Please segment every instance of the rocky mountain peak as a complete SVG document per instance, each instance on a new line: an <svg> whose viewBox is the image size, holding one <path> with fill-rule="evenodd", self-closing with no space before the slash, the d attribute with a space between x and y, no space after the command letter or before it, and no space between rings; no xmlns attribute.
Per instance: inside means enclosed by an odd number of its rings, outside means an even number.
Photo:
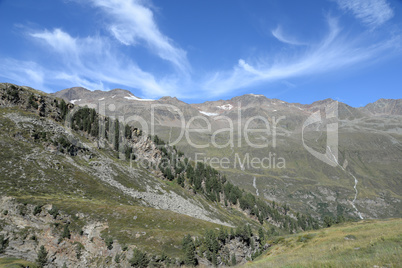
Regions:
<svg viewBox="0 0 402 268"><path fill-rule="evenodd" d="M244 106L252 104L261 104L266 102L270 100L265 96L263 95L250 94L246 94L244 95L238 96L231 99L229 100L235 103L239 103L239 102Z"/></svg>
<svg viewBox="0 0 402 268"><path fill-rule="evenodd" d="M386 99L382 98L373 103L368 104L364 107L360 109L368 112L372 114L377 114L382 115L380 114L395 115L402 115L402 99Z"/></svg>
<svg viewBox="0 0 402 268"><path fill-rule="evenodd" d="M71 87L73 88L69 88L59 91L57 95L55 95L69 101L72 100L74 100L82 98L91 94L91 91L85 88L81 87Z"/></svg>
<svg viewBox="0 0 402 268"><path fill-rule="evenodd" d="M187 105L186 103L182 101L175 97L165 96L161 98L158 101L166 104L177 105L181 106L186 105Z"/></svg>
<svg viewBox="0 0 402 268"><path fill-rule="evenodd" d="M309 105L307 106L313 107L326 105L335 101L336 100L334 100L331 98L327 98L323 100L316 101Z"/></svg>
<svg viewBox="0 0 402 268"><path fill-rule="evenodd" d="M126 96L134 96L130 91L118 88L114 89L113 89L109 91L105 91L111 95L115 95L123 97Z"/></svg>

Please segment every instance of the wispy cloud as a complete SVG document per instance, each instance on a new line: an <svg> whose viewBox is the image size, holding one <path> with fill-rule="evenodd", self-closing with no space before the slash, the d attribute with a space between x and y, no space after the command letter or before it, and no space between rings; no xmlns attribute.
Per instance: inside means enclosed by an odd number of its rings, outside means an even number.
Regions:
<svg viewBox="0 0 402 268"><path fill-rule="evenodd" d="M375 28L383 24L394 16L394 13L392 9L389 5L386 0L336 0L336 1L341 9L352 12L356 17L356 18L360 20L367 25L371 27Z"/></svg>
<svg viewBox="0 0 402 268"><path fill-rule="evenodd" d="M190 65L187 59L186 52L173 44L173 42L166 36L161 33L154 19L152 10L144 5L142 1L136 0L92 0L93 5L102 9L107 14L110 19L108 27L113 36L123 44L126 45L136 45L143 42L147 45L149 49L161 58L170 62L181 71L185 73L190 72Z"/></svg>
<svg viewBox="0 0 402 268"><path fill-rule="evenodd" d="M338 20L334 18L328 17L329 32L319 43L310 45L308 50L302 50L298 55L293 57L283 54L278 55L275 60L259 59L257 63L248 63L243 59L239 59L238 64L228 71L219 71L212 74L209 78L205 80L203 87L205 91L210 91L211 94L220 95L230 92L234 90L251 86L264 82L277 81L284 79L301 76L317 74L336 70L372 59L384 52L398 47L401 40L400 36L396 36L388 41L383 41L366 46L358 36L352 39L341 34L341 29L338 24Z"/></svg>
<svg viewBox="0 0 402 268"><path fill-rule="evenodd" d="M110 83L131 89L137 89L141 91L143 97L157 97L167 95L174 95L182 98L184 93L179 90L182 85L190 83L191 68L185 51L175 45L173 41L166 36L159 30L152 11L142 0L90 0L91 6L101 10L103 15L102 19L106 22L104 26L112 35L97 35L85 37L76 37L59 28L48 30L28 30L28 36L41 43L48 56L53 56L53 62L54 66L50 67L51 61L47 62L46 66L25 60L10 60L9 67L4 63L0 63L0 70L4 69L2 76L18 81L29 84L44 89L44 84L63 84L67 86L76 85L92 89L107 90ZM170 62L175 68L167 74L161 75L152 74L143 70L137 63L134 58L130 58L120 52L123 45L134 47L138 45L142 45L159 58ZM114 38L120 43L117 47ZM20 77L30 78L24 80Z"/></svg>
<svg viewBox="0 0 402 268"><path fill-rule="evenodd" d="M273 36L279 40L280 41L284 43L286 43L292 45L305 45L305 43L301 42L290 36L287 36L284 34L281 26L279 26L271 32Z"/></svg>
<svg viewBox="0 0 402 268"><path fill-rule="evenodd" d="M165 95L174 92L172 85L166 82L169 78L163 78L159 81L151 74L144 71L139 68L136 63L120 54L112 48L109 40L104 37L96 37L76 38L71 36L59 28L52 31L47 30L38 32L34 32L29 34L34 38L43 42L46 47L52 49L61 60L60 64L63 68L50 70L42 68L46 74L46 77L55 81L67 81L71 84L79 85L93 89L103 89L103 83L110 83L117 84L131 88L138 88L148 96L156 96Z"/></svg>
<svg viewBox="0 0 402 268"><path fill-rule="evenodd" d="M30 61L22 61L10 58L6 58L1 60L0 67L0 71L1 75L19 83L19 84L28 86L43 90L49 92L51 91L44 86L45 78L45 72L41 66L34 62Z"/></svg>
<svg viewBox="0 0 402 268"><path fill-rule="evenodd" d="M106 20L105 28L112 34L101 35L102 31L95 35L85 37L73 36L62 29L29 31L29 37L43 45L49 60L43 63L26 60L7 59L0 62L0 72L1 76L44 90L50 85L81 86L91 89L110 89L109 86L114 85L129 89L138 89L143 94L139 97L152 98L167 95L194 99L207 96L213 97L240 93L248 87L274 81L287 84L292 87L288 80L295 77L314 75L332 71L343 70L347 67L369 62L391 55L393 50L401 48L401 36L397 34L377 40L361 33L347 36L339 25L337 18L327 17L328 31L319 42L312 43L302 42L289 34L279 26L271 32L274 37L283 43L290 44L286 49L274 51L267 57L248 59L239 59L232 69L223 70L218 66L216 72L196 74L192 73L185 51L176 46L173 41L163 34L159 29L151 9L138 0L89 0L95 8L102 10L102 19ZM393 12L384 0L374 1L350 1L336 0L342 9L349 10L365 23L372 27L383 24L393 16ZM135 56L129 57L122 52L128 49L133 53L138 45L142 45L161 59L169 62L177 68L161 74L147 72L137 64Z"/></svg>
<svg viewBox="0 0 402 268"><path fill-rule="evenodd" d="M74 54L77 53L77 47L76 40L66 33L61 30L56 28L53 32L50 32L46 30L44 31L38 32L34 32L30 33L31 36L37 38L45 40L51 47L59 52L66 53L70 53Z"/></svg>

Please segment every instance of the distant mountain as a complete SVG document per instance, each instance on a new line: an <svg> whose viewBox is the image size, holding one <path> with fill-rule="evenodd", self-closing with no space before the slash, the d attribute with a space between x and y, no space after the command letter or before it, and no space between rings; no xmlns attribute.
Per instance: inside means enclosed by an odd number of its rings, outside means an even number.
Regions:
<svg viewBox="0 0 402 268"><path fill-rule="evenodd" d="M80 103L84 100L92 100L92 102L101 101L107 98L115 99L113 98L141 101L151 101L135 97L131 92L126 90L120 89L114 89L110 91L103 91L99 90L91 91L87 89L80 87L74 87L72 88L65 89L56 93L55 96L62 98L70 102L75 103L75 102Z"/></svg>
<svg viewBox="0 0 402 268"><path fill-rule="evenodd" d="M375 102L369 104L362 108L360 109L369 112L374 115L402 115L402 99L380 99Z"/></svg>
<svg viewBox="0 0 402 268"><path fill-rule="evenodd" d="M176 146L194 159L202 153L204 157L221 159L227 157L231 164L230 168L217 168L227 174L229 180L253 193L258 193L269 199L288 204L294 208L321 217L328 215L334 216L344 214L352 217L375 218L402 217L402 173L400 167L402 163L402 100L389 100L381 99L364 107L355 108L341 102L335 102L331 99L317 101L311 104L288 103L277 99L269 99L262 95L248 94L235 97L229 100L209 101L197 104L189 104L167 97L152 101L129 100L124 94L131 96L129 92L119 95L114 90L107 92L84 92L80 95L74 95L78 105L86 105L99 109L107 115L128 118L134 115L144 119L151 131L151 112L153 108L153 127L156 133L167 141L174 142L181 138ZM246 157L262 159L271 154L275 154L277 162L281 157L286 163L286 168L271 167L265 168L242 167L240 164ZM338 125L338 150L333 152L327 147L327 127L335 121ZM204 117L205 120L193 120L189 127L195 129L207 129L206 121L211 125L209 133L192 133L189 141L183 131L182 120L186 124L195 117ZM244 134L246 123L249 129L267 129L268 123L268 131L264 132L248 133L248 143ZM68 95L72 88L54 94L68 101L73 101ZM311 154L312 149L323 157L324 162ZM249 144L267 144L266 148L258 148ZM306 124L314 114L315 123ZM232 137L228 131L220 131L233 128ZM335 162L333 153L338 153L338 158ZM216 142L217 146L211 145L212 138ZM204 146L195 149L194 144ZM107 108L113 103L114 110ZM175 108L163 106L172 104ZM134 119L132 125L139 125ZM228 143L233 138L234 142Z"/></svg>

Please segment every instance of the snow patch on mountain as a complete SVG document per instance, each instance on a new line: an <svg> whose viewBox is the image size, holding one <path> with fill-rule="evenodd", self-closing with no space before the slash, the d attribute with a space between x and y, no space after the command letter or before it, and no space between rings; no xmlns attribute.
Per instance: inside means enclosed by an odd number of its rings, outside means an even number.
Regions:
<svg viewBox="0 0 402 268"><path fill-rule="evenodd" d="M264 97L264 95L259 94L255 94L251 93L250 94L246 94L248 95L256 97Z"/></svg>
<svg viewBox="0 0 402 268"><path fill-rule="evenodd" d="M226 105L217 106L217 108L224 110L231 110L233 107L233 105L229 104L224 104Z"/></svg>
<svg viewBox="0 0 402 268"><path fill-rule="evenodd" d="M133 95L129 96L125 96L124 98L129 100L142 101L155 101L152 99L142 99L137 97Z"/></svg>
<svg viewBox="0 0 402 268"><path fill-rule="evenodd" d="M218 114L219 113L214 113L202 111L199 111L200 113L208 116L217 116Z"/></svg>

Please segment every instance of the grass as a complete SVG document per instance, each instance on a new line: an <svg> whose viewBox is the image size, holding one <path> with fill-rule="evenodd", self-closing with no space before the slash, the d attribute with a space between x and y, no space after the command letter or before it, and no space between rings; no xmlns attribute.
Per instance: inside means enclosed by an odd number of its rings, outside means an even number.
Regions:
<svg viewBox="0 0 402 268"><path fill-rule="evenodd" d="M15 258L10 258L6 257L8 258L0 258L0 268L18 268L27 267L36 268L37 266L36 264L23 260Z"/></svg>
<svg viewBox="0 0 402 268"><path fill-rule="evenodd" d="M337 225L330 228L282 237L268 242L273 244L269 250L255 261L246 265L248 267L376 267L399 267L402 262L402 219L392 219L388 220L368 220Z"/></svg>

